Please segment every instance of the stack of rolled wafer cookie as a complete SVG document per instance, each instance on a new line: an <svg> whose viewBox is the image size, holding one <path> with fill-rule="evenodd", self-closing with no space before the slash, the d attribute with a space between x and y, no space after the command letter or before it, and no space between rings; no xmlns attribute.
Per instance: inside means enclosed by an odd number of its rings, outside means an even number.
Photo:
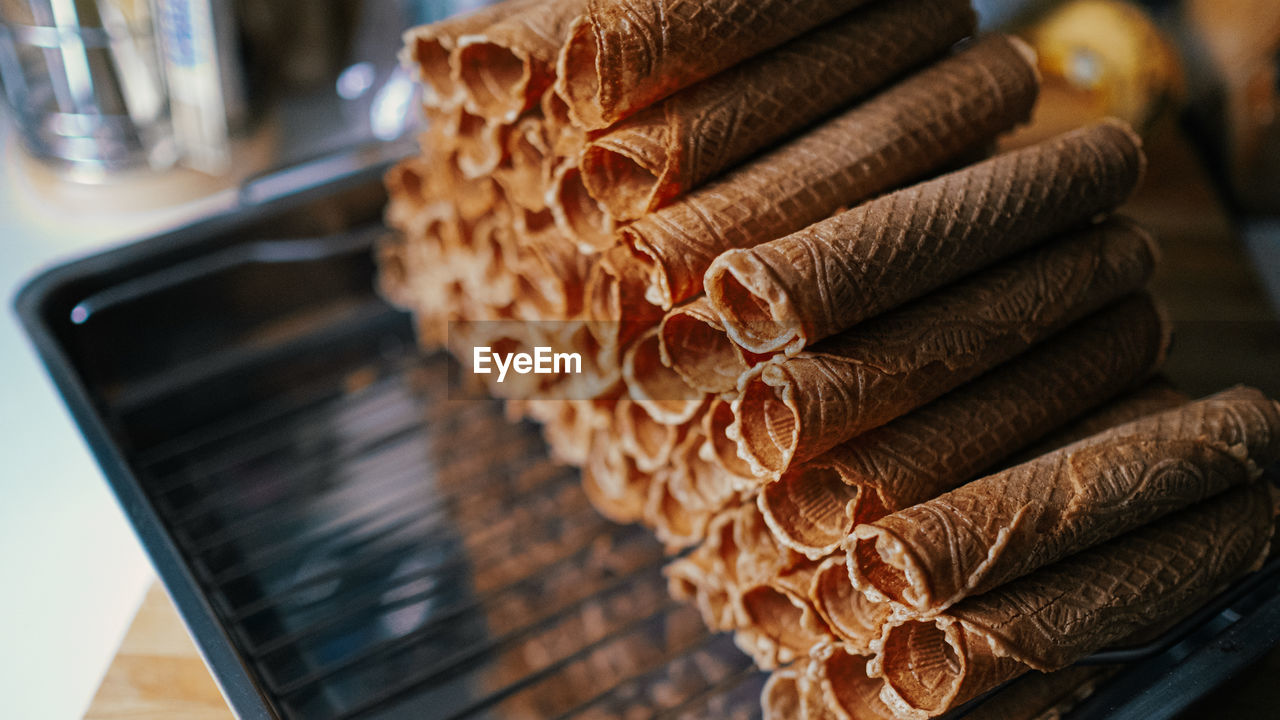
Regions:
<svg viewBox="0 0 1280 720"><path fill-rule="evenodd" d="M1034 55L1021 41L1000 35L976 36L970 0L510 0L409 32L403 57L421 81L428 126L420 153L390 172L388 222L401 232L380 250L384 294L414 312L424 347L446 347L513 412L540 421L555 457L581 467L586 494L608 518L650 526L678 558L669 567L670 588L774 674L763 697L771 717L934 717L1027 673L1033 675L997 696L993 717L1033 717L1078 696L1108 669L1069 666L1100 648L1157 631L1260 564L1269 549L1274 507L1259 470L1280 458L1280 406L1252 389L1236 388L1195 402L1153 379L1170 344L1170 324L1144 288L1159 258L1156 243L1139 225L1114 213L1141 182L1145 162L1139 138L1120 122L1101 123L994 157L995 140L1029 118L1039 88ZM472 347L574 350L581 371L505 378L480 373Z"/></svg>

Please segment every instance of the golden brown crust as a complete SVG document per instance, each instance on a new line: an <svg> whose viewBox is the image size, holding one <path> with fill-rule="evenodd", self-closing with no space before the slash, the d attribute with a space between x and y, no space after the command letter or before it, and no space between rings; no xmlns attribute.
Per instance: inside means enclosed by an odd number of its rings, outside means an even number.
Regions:
<svg viewBox="0 0 1280 720"><path fill-rule="evenodd" d="M911 76L834 119L619 231L625 242L651 262L648 300L667 308L701 292L704 272L718 255L728 249L753 246L788 234L826 217L838 209L924 175L1028 118L1038 87L1033 67L1009 40L998 36L979 40L961 52Z"/></svg>
<svg viewBox="0 0 1280 720"><path fill-rule="evenodd" d="M734 341L753 352L798 352L806 346L1044 240L1081 225L1121 204L1137 188L1145 163L1138 136L1117 122L1102 122L881 197L782 238L752 248L729 250L712 263L705 280L708 296Z"/></svg>
<svg viewBox="0 0 1280 720"><path fill-rule="evenodd" d="M1146 234L1132 232L1129 225L1109 222L1063 238L1043 248L990 269L824 341L796 357L762 366L743 378L731 433L736 433L740 453L760 474L781 472L926 403L1016 355L1065 326L1145 284L1155 265L1155 250Z"/></svg>
<svg viewBox="0 0 1280 720"><path fill-rule="evenodd" d="M812 558L834 552L856 524L872 522L889 513L931 499L990 468L1015 451L1150 375L1162 362L1169 340L1169 328L1149 302L1126 303L1097 313L977 379L888 424L865 433L801 465L762 489L759 501L767 521L783 543Z"/></svg>
<svg viewBox="0 0 1280 720"><path fill-rule="evenodd" d="M582 159L583 181L590 192L618 219L633 220L698 186L748 157L842 108L905 71L939 55L973 30L975 18L968 0L903 0L858 10L692 86L604 130L588 144Z"/></svg>
<svg viewBox="0 0 1280 720"><path fill-rule="evenodd" d="M580 127L595 130L606 126L683 88L773 47L850 10L866 0L703 0L695 4L674 0L591 0L583 17L575 25L557 63L556 91L567 103L570 116Z"/></svg>
<svg viewBox="0 0 1280 720"><path fill-rule="evenodd" d="M849 550L850 571L859 590L892 602L903 612L922 617L935 614L968 596L980 594L1020 576L1223 491L1256 480L1261 468L1280 458L1280 406L1254 389L1235 388L1179 408L1108 430L1040 458L968 484L934 499L856 528Z"/></svg>
<svg viewBox="0 0 1280 720"><path fill-rule="evenodd" d="M1239 487L1090 550L1086 550L990 592L967 599L932 621L904 620L886 629L878 656L871 663L872 673L885 678L884 700L905 717L922 718L935 716L1029 669L1056 670L1145 627L1179 615L1199 605L1239 577L1258 568L1266 556L1274 525L1269 492L1264 486L1253 484Z"/></svg>

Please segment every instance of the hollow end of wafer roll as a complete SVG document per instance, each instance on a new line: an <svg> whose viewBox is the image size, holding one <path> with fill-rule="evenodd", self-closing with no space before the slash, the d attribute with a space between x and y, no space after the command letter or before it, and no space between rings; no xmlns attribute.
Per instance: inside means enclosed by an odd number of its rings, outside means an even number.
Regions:
<svg viewBox="0 0 1280 720"><path fill-rule="evenodd" d="M692 387L707 393L725 393L735 389L738 378L763 357L746 355L729 338L703 298L683 306L672 309L663 319L659 331L663 360Z"/></svg>
<svg viewBox="0 0 1280 720"><path fill-rule="evenodd" d="M772 273L754 254L741 250L731 250L722 254L712 263L703 280L707 296L724 324L725 332L735 343L752 352L762 354L782 351L793 353L803 349L807 342L804 330L798 321L792 320L797 316L789 298L778 282L772 282Z"/></svg>
<svg viewBox="0 0 1280 720"><path fill-rule="evenodd" d="M798 413L790 396L791 388L787 384L777 388L770 383L764 371L751 376L743 376L740 396L734 404L734 422L729 432L737 438L739 456L745 459L757 476L776 477L788 468L794 457L800 434Z"/></svg>
<svg viewBox="0 0 1280 720"><path fill-rule="evenodd" d="M752 631L767 638L779 651L777 661L786 662L795 657L803 656L813 645L828 636L820 630L820 621L806 599L800 598L774 585L760 585L746 590L739 599L747 627Z"/></svg>
<svg viewBox="0 0 1280 720"><path fill-rule="evenodd" d="M607 127L616 118L606 117L603 109L599 79L601 72L598 63L600 40L597 35L594 23L589 16L585 15L574 22L570 29L569 36L557 62L557 78L555 90L565 102L567 114L574 124L586 130L593 130Z"/></svg>
<svg viewBox="0 0 1280 720"><path fill-rule="evenodd" d="M665 472L654 476L649 488L649 493L645 508L644 517L647 524L653 528L655 534L668 550L675 551L694 545L702 541L714 514L708 511L697 511L684 506L671 492Z"/></svg>
<svg viewBox="0 0 1280 720"><path fill-rule="evenodd" d="M554 226L554 219L546 205L544 167L551 155L550 141L546 136L546 128L537 117L528 117L516 125L505 139L505 161L494 172L494 177L503 188L509 200L521 209L545 214L546 223ZM526 230L531 233L536 230Z"/></svg>
<svg viewBox="0 0 1280 720"><path fill-rule="evenodd" d="M645 270L640 261L633 256L628 248L619 246L603 253L593 267L588 277L584 303L589 329L603 347L620 352L643 332L659 322L662 315L661 310L644 300Z"/></svg>
<svg viewBox="0 0 1280 720"><path fill-rule="evenodd" d="M642 155L629 151L625 144L610 142L607 136L587 144L583 152L580 164L584 184L588 192L602 204L614 217L624 220L634 220L656 208L670 198L658 196L669 167L653 167Z"/></svg>
<svg viewBox="0 0 1280 720"><path fill-rule="evenodd" d="M812 559L818 559L838 550L844 540L854 529L854 513L863 488L846 484L838 471L831 467L809 465L784 473L779 480L769 483L761 490L757 502L766 522L780 543Z"/></svg>
<svg viewBox="0 0 1280 720"><path fill-rule="evenodd" d="M652 415L656 421L671 424L681 424L694 417L705 399L704 394L692 388L677 374L661 362L657 328L652 328L638 339L626 352L623 358L622 375L632 399Z"/></svg>
<svg viewBox="0 0 1280 720"><path fill-rule="evenodd" d="M612 216L587 190L577 163L571 159L565 161L556 172L551 186L548 190L546 200L560 230L575 241L584 252L606 250L618 243L615 234L616 224Z"/></svg>
<svg viewBox="0 0 1280 720"><path fill-rule="evenodd" d="M802 717L801 698L798 683L799 679L797 670L792 669L784 669L772 673L765 683L760 697L764 720L791 720Z"/></svg>
<svg viewBox="0 0 1280 720"><path fill-rule="evenodd" d="M933 603L927 577L913 551L891 530L877 526L864 524L856 527L853 533L846 541L848 571L856 588L873 599L895 602L921 612L927 611Z"/></svg>
<svg viewBox="0 0 1280 720"><path fill-rule="evenodd" d="M403 34L404 47L400 57L403 66L417 71L418 78L427 90L426 97L427 102L439 106L446 106L456 101L459 96L459 90L452 77L451 58L451 42L447 48L445 40L433 32L429 25L410 29Z"/></svg>
<svg viewBox="0 0 1280 720"><path fill-rule="evenodd" d="M645 409L628 397L619 399L615 409L616 415L615 425L621 445L635 460L637 467L646 472L653 472L668 462L680 436L678 426L657 422Z"/></svg>
<svg viewBox="0 0 1280 720"><path fill-rule="evenodd" d="M888 706L903 717L923 720L940 714L965 699L960 697L965 673L968 669L963 635L956 623L942 627L933 621L917 621L911 620L887 628L881 641L882 645L874 663L874 672L883 678L884 686L881 696Z"/></svg>
<svg viewBox="0 0 1280 720"><path fill-rule="evenodd" d="M737 477L751 480L750 485L757 484L749 464L737 455L737 444L728 434L728 429L733 421L733 412L730 401L718 396L712 400L703 421L705 434L707 438L707 449L712 460L723 469Z"/></svg>
<svg viewBox="0 0 1280 720"><path fill-rule="evenodd" d="M889 720L896 717L880 698L884 682L867 674L867 658L837 646L821 657L815 659L817 681L824 702L833 716L842 720Z"/></svg>
<svg viewBox="0 0 1280 720"><path fill-rule="evenodd" d="M466 106L472 112L483 117L504 122L514 121L527 105L527 94L533 73L531 60L514 48L506 47L480 36L466 36L460 38L454 54L454 80L464 92Z"/></svg>
<svg viewBox="0 0 1280 720"><path fill-rule="evenodd" d="M596 461L596 453L592 453L581 472L583 490L592 506L603 516L612 521L625 524L641 520L644 515L644 508L648 493L647 478L642 474L624 477L613 476L620 471L604 460Z"/></svg>
<svg viewBox="0 0 1280 720"><path fill-rule="evenodd" d="M859 653L868 653L874 641L880 639L884 624L891 612L889 604L872 601L855 589L849 577L845 559L841 556L832 556L823 561L815 575L810 591L810 598L816 611L833 633Z"/></svg>
<svg viewBox="0 0 1280 720"><path fill-rule="evenodd" d="M690 556L675 561L663 570L668 579L668 592L674 599L694 604L706 625L714 631L732 630L737 624L731 599L725 587L723 578L697 562Z"/></svg>
<svg viewBox="0 0 1280 720"><path fill-rule="evenodd" d="M492 174L505 157L504 141L502 137L503 125L489 123L486 119L460 108L455 138L456 160L459 169L467 179L476 179Z"/></svg>

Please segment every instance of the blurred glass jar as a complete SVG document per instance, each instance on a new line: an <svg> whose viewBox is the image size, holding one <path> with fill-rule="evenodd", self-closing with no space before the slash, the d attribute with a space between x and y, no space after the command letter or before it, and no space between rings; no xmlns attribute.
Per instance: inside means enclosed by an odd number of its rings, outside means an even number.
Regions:
<svg viewBox="0 0 1280 720"><path fill-rule="evenodd" d="M74 180L99 181L112 172L140 167L167 168L178 160L161 60L147 0L0 0L0 79L3 83L5 104L29 153L66 171Z"/></svg>

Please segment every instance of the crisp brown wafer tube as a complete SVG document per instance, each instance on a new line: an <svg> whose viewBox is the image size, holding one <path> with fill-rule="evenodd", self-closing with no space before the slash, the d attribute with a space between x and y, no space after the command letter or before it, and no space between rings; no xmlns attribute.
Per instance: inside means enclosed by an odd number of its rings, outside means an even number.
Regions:
<svg viewBox="0 0 1280 720"><path fill-rule="evenodd" d="M661 363L657 328L652 328L634 343L625 353L622 368L622 375L631 397L658 421L671 424L681 424L693 418L706 399L706 394L688 386L677 374Z"/></svg>
<svg viewBox="0 0 1280 720"><path fill-rule="evenodd" d="M558 228L585 252L606 250L618 243L615 234L617 223L605 208L589 194L583 184L582 175L576 158L566 158L556 169L547 190L546 203L551 210Z"/></svg>
<svg viewBox="0 0 1280 720"><path fill-rule="evenodd" d="M885 622L889 619L892 610L888 603L871 600L852 586L842 554L833 554L823 560L814 576L810 591L810 601L831 632L856 653L866 654L870 652L871 644L881 636Z"/></svg>
<svg viewBox="0 0 1280 720"><path fill-rule="evenodd" d="M578 317L583 310L586 282L592 266L592 258L581 254L553 233L544 233L522 236L514 250L508 269L519 272L529 288L536 296L538 315L529 319L540 320L565 320Z"/></svg>
<svg viewBox="0 0 1280 720"><path fill-rule="evenodd" d="M635 522L642 519L652 477L637 468L632 460L622 453L608 433L598 433L592 439L590 452L582 469L582 479L584 491L594 507L603 515L611 520L621 523Z"/></svg>
<svg viewBox="0 0 1280 720"><path fill-rule="evenodd" d="M732 339L752 351L798 353L802 348L1039 242L1087 222L1121 204L1136 189L1146 165L1139 137L1119 121L1105 121L895 192L787 236L752 248L728 251L715 260L705 276L706 291Z"/></svg>
<svg viewBox="0 0 1280 720"><path fill-rule="evenodd" d="M512 126L501 123L491 122L460 107L456 110L458 114L456 135L454 139L454 147L457 165L464 178L473 179L489 176L506 157L507 136L510 132Z"/></svg>
<svg viewBox="0 0 1280 720"><path fill-rule="evenodd" d="M453 81L451 59L459 37L481 31L505 16L541 0L508 0L430 24L412 28L405 32L403 38L404 46L400 55L401 63L416 72L416 76L424 88L424 102L434 107L448 107L462 101L461 88Z"/></svg>
<svg viewBox="0 0 1280 720"><path fill-rule="evenodd" d="M734 629L739 624L736 607L729 593L729 586L736 582L736 567L725 560L735 555L735 514L731 511L718 514L709 524L704 542L686 556L671 563L663 570L668 579L668 591L675 599L694 602L708 627L717 631Z"/></svg>
<svg viewBox="0 0 1280 720"><path fill-rule="evenodd" d="M671 471L663 470L653 474L644 511L644 523L653 529L656 536L671 553L696 545L704 540L709 525L716 515L714 511L687 507L672 494L670 487Z"/></svg>
<svg viewBox="0 0 1280 720"><path fill-rule="evenodd" d="M905 718L931 718L1031 669L1052 672L1143 628L1190 611L1243 575L1258 568L1265 558L1273 528L1270 493L1261 483L1239 487L1090 550L1084 551L990 592L967 599L933 620L910 620L888 627L869 669L886 680L882 699Z"/></svg>
<svg viewBox="0 0 1280 720"><path fill-rule="evenodd" d="M552 150L546 123L539 114L535 113L521 118L506 135L505 144L506 160L493 170L493 177L502 187L508 199L514 204L526 210L536 212L546 210L546 192L550 176L547 166L552 160Z"/></svg>
<svg viewBox="0 0 1280 720"><path fill-rule="evenodd" d="M1150 237L1128 223L1107 222L1063 238L837 335L790 359L757 367L740 382L741 394L734 406L735 420L729 432L738 442L739 453L761 475L780 472L898 417L1006 361L1078 319L1143 286L1155 268L1156 250Z"/></svg>
<svg viewBox="0 0 1280 720"><path fill-rule="evenodd" d="M748 489L758 484L749 464L737 455L737 444L732 438L728 437L727 430L733 421L733 413L730 400L725 397L718 396L711 399L707 412L703 417L704 431L707 438L706 451L712 461L738 479L741 489Z"/></svg>
<svg viewBox="0 0 1280 720"><path fill-rule="evenodd" d="M566 39L572 24L585 8L588 0L544 0L517 9L482 30L459 37L453 57L453 80L464 90L464 104L469 111L492 121L512 124L522 112L536 104L554 79L555 59Z"/></svg>
<svg viewBox="0 0 1280 720"><path fill-rule="evenodd" d="M830 631L809 600L809 589L818 566L815 562L805 561L780 573L766 582L761 582L741 589L739 600L743 623L735 634L735 644L753 658L760 669L773 669L805 656L813 645L829 637Z"/></svg>
<svg viewBox="0 0 1280 720"><path fill-rule="evenodd" d="M871 522L888 513L928 500L994 467L1006 457L1149 376L1162 364L1170 339L1170 328L1148 296L1103 310L933 402L836 447L766 485L758 496L761 510L780 541L814 559L835 551L857 524Z"/></svg>
<svg viewBox="0 0 1280 720"><path fill-rule="evenodd" d="M577 156L586 144L586 133L580 128L573 125L568 115L568 109L562 98L553 91L547 90L539 103L547 127L548 135L554 155L564 158Z"/></svg>
<svg viewBox="0 0 1280 720"><path fill-rule="evenodd" d="M645 266L627 246L619 245L601 253L588 279L586 294L586 312L590 328L604 347L624 348L643 332L661 322L663 310L644 299L648 278Z"/></svg>
<svg viewBox="0 0 1280 720"><path fill-rule="evenodd" d="M761 149L770 146L838 110L904 72L938 56L974 30L975 16L968 0L900 0L859 9L680 92L604 130L588 144L582 158L583 181L589 192L620 220L633 220L698 186Z"/></svg>
<svg viewBox="0 0 1280 720"><path fill-rule="evenodd" d="M727 474L711 463L699 456L699 451L705 440L701 429L700 418L695 417L687 421L684 436L673 451L667 468L669 473L668 483L669 489L674 498L687 508L700 511L718 512L732 504L736 504L737 494Z"/></svg>
<svg viewBox="0 0 1280 720"><path fill-rule="evenodd" d="M706 297L702 296L674 308L665 315L659 328L660 347L663 361L691 387L707 393L725 393L735 389L739 377L751 367L768 358L744 350L729 338Z"/></svg>
<svg viewBox="0 0 1280 720"><path fill-rule="evenodd" d="M992 35L905 79L850 110L619 231L623 240L649 262L649 301L667 308L701 292L704 271L719 254L732 248L751 247L786 235L825 218L840 208L925 175L1028 118L1039 86L1029 51L1018 41Z"/></svg>
<svg viewBox="0 0 1280 720"><path fill-rule="evenodd" d="M968 596L981 593L1214 494L1256 479L1264 467L1280 458L1280 405L1256 390L1238 387L1164 413L1125 424L1008 470L981 478L939 497L856 528L847 545L850 571L856 586L870 597L890 601L903 612L919 616L935 615Z"/></svg>
<svg viewBox="0 0 1280 720"><path fill-rule="evenodd" d="M618 434L618 441L623 449L635 459L637 467L646 472L653 472L666 465L684 430L682 426L661 423L653 419L650 414L626 395L617 402L615 427Z"/></svg>
<svg viewBox="0 0 1280 720"><path fill-rule="evenodd" d="M629 3L623 0L590 0L583 17L576 22L557 64L556 92L566 101L570 116L580 127L595 130L606 126L679 90L780 44L849 11L865 0L706 0L696 3L662 0Z"/></svg>
<svg viewBox="0 0 1280 720"><path fill-rule="evenodd" d="M828 644L816 648L807 673L826 712L841 720L896 720L897 716L880 698L884 683L881 679L870 677L867 672L867 658L842 647Z"/></svg>

